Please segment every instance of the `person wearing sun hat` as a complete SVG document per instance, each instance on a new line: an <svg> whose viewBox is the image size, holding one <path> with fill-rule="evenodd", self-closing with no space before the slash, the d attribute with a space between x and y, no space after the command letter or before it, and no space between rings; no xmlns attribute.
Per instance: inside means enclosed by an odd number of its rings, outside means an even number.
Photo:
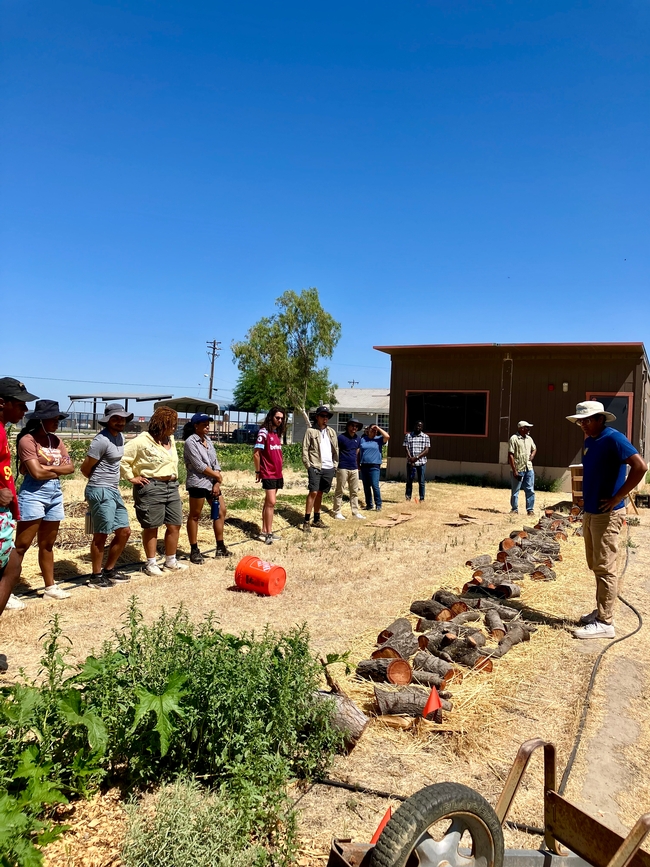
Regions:
<svg viewBox="0 0 650 867"><path fill-rule="evenodd" d="M302 458L308 473L308 489L303 526L303 532L307 533L311 532L310 520L313 507L314 511L313 527L322 528L327 526L322 522L320 512L323 494L330 491L339 460L339 446L336 432L328 424L333 414L325 404L316 408L314 425L306 430L303 441Z"/></svg>
<svg viewBox="0 0 650 867"><path fill-rule="evenodd" d="M574 637L581 639L615 637L614 610L618 589L617 559L619 534L623 524L625 499L644 477L648 467L636 449L622 433L606 425L617 418L606 410L601 402L588 400L577 404L575 414L567 416L568 421L580 425L585 436L583 447L583 497L584 505L583 528L586 558L589 569L594 572L596 580L596 609L580 618L581 627L574 631Z"/></svg>
<svg viewBox="0 0 650 867"><path fill-rule="evenodd" d="M19 579L23 560L14 547L14 535L19 517L18 501L12 469L12 461L5 428L5 424L16 424L22 420L27 410L27 403L37 400L37 396L29 393L23 383L13 377L1 377L0 383L0 615L6 608L16 610L25 609L25 603L12 593ZM5 669L4 657L0 654L0 671Z"/></svg>
<svg viewBox="0 0 650 867"><path fill-rule="evenodd" d="M341 510L344 488L348 486L352 517L359 519L366 519L359 511L358 493L359 489L358 455L360 447L360 439L357 432L363 428L363 423L357 419L351 418L347 421L345 432L338 434L339 456L339 463L336 472L336 486L333 503L334 518L338 520L346 520Z"/></svg>
<svg viewBox="0 0 650 867"><path fill-rule="evenodd" d="M204 558L198 546L198 533L199 521L206 498L210 506L216 543L215 557L229 557L233 555L226 547L224 541L224 526L226 515L226 505L221 489L222 476L220 464L213 444L207 435L212 418L206 414L198 412L193 415L189 423L185 425L183 433L184 443L184 461L187 473L186 486L189 496L189 513L187 521L187 533L191 548L190 561L197 566L203 564Z"/></svg>
<svg viewBox="0 0 650 867"><path fill-rule="evenodd" d="M119 489L120 465L124 452L124 429L134 417L120 403L111 403L106 406L104 415L97 420L103 427L91 442L85 459L81 466L81 473L89 480L84 494L90 510L94 532L91 544L92 573L86 584L92 589L108 589L116 583L128 582L130 577L116 568L117 561L122 554L131 534L128 513ZM114 533L103 570L102 566L107 537Z"/></svg>
<svg viewBox="0 0 650 867"><path fill-rule="evenodd" d="M529 433L533 425L525 420L520 420L517 425L518 431L509 439L508 458L511 469L511 514L517 514L519 493L523 486L526 500L526 511L529 516L534 515L534 506L535 502L533 461L537 451L536 446Z"/></svg>
<svg viewBox="0 0 650 867"><path fill-rule="evenodd" d="M69 598L70 594L55 584L53 547L56 541L60 523L65 517L63 498L60 477L74 473L74 465L63 442L56 434L60 420L68 417L60 411L58 402L44 399L36 402L34 411L26 415L28 422L18 436L16 442L20 473L25 476L18 495L20 518L18 523L15 547L23 556L34 540L38 542L38 560L45 585L44 598L60 600Z"/></svg>

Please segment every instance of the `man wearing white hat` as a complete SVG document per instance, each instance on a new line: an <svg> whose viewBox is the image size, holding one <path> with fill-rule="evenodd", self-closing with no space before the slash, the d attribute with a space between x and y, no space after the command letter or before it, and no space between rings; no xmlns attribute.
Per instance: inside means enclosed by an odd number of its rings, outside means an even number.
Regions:
<svg viewBox="0 0 650 867"><path fill-rule="evenodd" d="M587 564L596 576L596 609L580 618L582 627L574 631L575 638L615 638L613 616L618 590L617 559L619 534L623 523L625 499L644 477L648 467L635 448L623 434L605 424L617 417L606 411L602 403L597 401L583 401L577 405L575 414L566 417L570 421L580 425L585 435L583 450L583 489L584 511L583 526ZM627 465L630 469L626 479Z"/></svg>
<svg viewBox="0 0 650 867"><path fill-rule="evenodd" d="M523 420L518 422L518 431L509 439L508 459L512 470L511 483L511 513L516 514L518 510L519 493L523 486L525 494L527 515L533 515L535 502L534 483L535 478L533 466L533 460L536 454L536 446L529 433L532 424Z"/></svg>

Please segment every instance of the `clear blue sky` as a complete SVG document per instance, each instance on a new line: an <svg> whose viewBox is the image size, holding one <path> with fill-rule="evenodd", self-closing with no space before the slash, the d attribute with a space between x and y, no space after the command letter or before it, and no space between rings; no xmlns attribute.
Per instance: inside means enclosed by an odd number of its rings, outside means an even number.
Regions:
<svg viewBox="0 0 650 867"><path fill-rule="evenodd" d="M342 322L343 336L330 370L340 386L354 377L363 388L388 385L389 361L371 345L400 343L648 340L650 252L649 247L650 6L643 0L572 2L537 0L290 2L177 2L0 0L2 43L0 254L3 304L2 373L21 375L40 396L64 399L71 391L102 389L98 383L132 383L134 392L169 385L177 395L197 390L208 367L204 342L216 336L225 349L217 365L217 397L227 401L236 378L229 348L284 290L318 286L325 307Z"/></svg>

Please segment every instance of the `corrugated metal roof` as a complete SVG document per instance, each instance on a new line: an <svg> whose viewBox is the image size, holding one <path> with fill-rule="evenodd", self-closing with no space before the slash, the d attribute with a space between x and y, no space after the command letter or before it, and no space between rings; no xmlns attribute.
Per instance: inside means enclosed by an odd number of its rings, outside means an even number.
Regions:
<svg viewBox="0 0 650 867"><path fill-rule="evenodd" d="M365 410L372 412L389 412L389 389L367 389L349 388L347 389L337 389L335 393L336 403L332 408L337 412L361 412Z"/></svg>
<svg viewBox="0 0 650 867"><path fill-rule="evenodd" d="M374 350L390 353L399 351L404 352L422 350L435 350L489 348L526 349L530 348L549 349L568 349L572 348L581 349L587 348L597 350L636 349L645 353L645 348L643 342L600 342L588 343L485 343L463 344L436 344L414 345L373 346Z"/></svg>

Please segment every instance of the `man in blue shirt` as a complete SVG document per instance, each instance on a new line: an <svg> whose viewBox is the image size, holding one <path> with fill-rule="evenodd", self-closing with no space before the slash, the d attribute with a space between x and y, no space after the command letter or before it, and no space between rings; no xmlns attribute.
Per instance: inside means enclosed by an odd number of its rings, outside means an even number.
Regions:
<svg viewBox="0 0 650 867"><path fill-rule="evenodd" d="M360 439L357 432L363 428L363 423L352 417L346 424L346 431L338 435L339 451L339 462L336 474L336 486L333 505L334 518L338 520L346 520L341 511L342 500L344 490L347 485L349 489L350 504L353 517L360 519L366 519L359 511L358 495L359 485L358 454L360 446Z"/></svg>
<svg viewBox="0 0 650 867"><path fill-rule="evenodd" d="M597 401L585 401L578 404L574 415L567 416L568 420L580 425L585 435L583 450L583 491L584 509L583 526L587 564L596 576L596 610L579 618L583 626L574 632L575 638L615 638L613 616L618 590L617 559L619 534L623 523L625 497L643 480L648 467L635 448L623 434L610 427L606 427L606 422L615 420L615 416L605 410L603 404Z"/></svg>

